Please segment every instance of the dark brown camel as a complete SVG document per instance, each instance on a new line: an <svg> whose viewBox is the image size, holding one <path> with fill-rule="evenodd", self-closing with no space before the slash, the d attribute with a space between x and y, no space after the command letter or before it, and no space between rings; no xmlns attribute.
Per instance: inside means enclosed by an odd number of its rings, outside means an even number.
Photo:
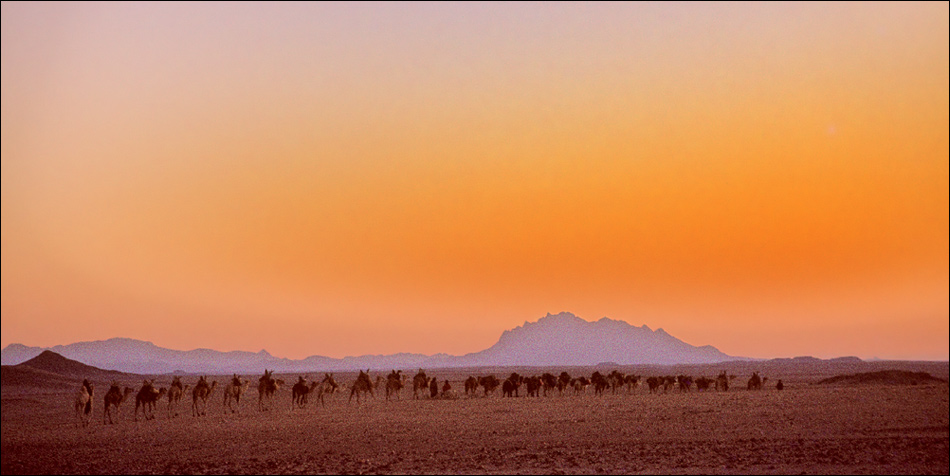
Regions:
<svg viewBox="0 0 950 476"><path fill-rule="evenodd" d="M516 373L512 373L507 380L506 379L502 385L503 395L505 397L515 397L519 396L518 392L519 388L524 381L523 377Z"/></svg>
<svg viewBox="0 0 950 476"><path fill-rule="evenodd" d="M476 396L477 389L479 385L478 380L473 376L469 376L464 383L464 390L466 395Z"/></svg>
<svg viewBox="0 0 950 476"><path fill-rule="evenodd" d="M400 392L403 387L403 383L400 369L400 371L393 370L388 376L386 381L385 392L386 400L389 400L394 395L398 401Z"/></svg>
<svg viewBox="0 0 950 476"><path fill-rule="evenodd" d="M429 385L430 393L430 398L434 398L438 396L439 387L438 386L437 380L434 376L430 380L430 387Z"/></svg>
<svg viewBox="0 0 950 476"><path fill-rule="evenodd" d="M421 368L418 372L413 378L413 399L417 399L420 398L420 393L424 396L426 390L428 389L429 381L425 373Z"/></svg>
<svg viewBox="0 0 950 476"><path fill-rule="evenodd" d="M168 390L168 409L169 417L172 418L177 417L179 413L180 400L189 387L188 385L183 385L179 376L174 376L171 384Z"/></svg>
<svg viewBox="0 0 950 476"><path fill-rule="evenodd" d="M134 417L134 421L137 421L138 410L140 405L146 421L155 418L154 413L154 408L157 401L168 391L164 387L156 389L153 384L153 380L146 380L136 396L136 403Z"/></svg>
<svg viewBox="0 0 950 476"><path fill-rule="evenodd" d="M258 387L259 395L259 410L264 411L270 409L269 404L275 394L283 383L283 380L273 378L273 370L269 371L266 370L263 376L259 378L259 383Z"/></svg>
<svg viewBox="0 0 950 476"><path fill-rule="evenodd" d="M350 403L354 395L356 396L358 405L360 402L360 395L363 393L368 393L372 396L374 396L373 391L373 384L368 373L369 369L364 372L360 370L358 377L351 387L351 393L349 399Z"/></svg>
<svg viewBox="0 0 950 476"><path fill-rule="evenodd" d="M309 394L316 389L319 384L319 382L314 381L308 386L305 379L302 377L298 377L298 381L292 388L292 410L296 407L303 408L307 403Z"/></svg>
<svg viewBox="0 0 950 476"><path fill-rule="evenodd" d="M206 376L201 376L192 391L193 403L193 416L199 416L206 415L207 402L217 385L217 381L213 381L209 386Z"/></svg>
<svg viewBox="0 0 950 476"><path fill-rule="evenodd" d="M112 412L113 406L117 418L120 405L128 398L130 394L134 392L134 388L126 387L122 391L117 383L113 382L109 390L104 397L104 409L103 424L106 424L107 418L109 424L114 424Z"/></svg>
<svg viewBox="0 0 950 476"><path fill-rule="evenodd" d="M480 386L483 387L485 397L488 397L489 394L493 394L496 389L501 385L501 382L493 375L486 376L480 377L478 381Z"/></svg>

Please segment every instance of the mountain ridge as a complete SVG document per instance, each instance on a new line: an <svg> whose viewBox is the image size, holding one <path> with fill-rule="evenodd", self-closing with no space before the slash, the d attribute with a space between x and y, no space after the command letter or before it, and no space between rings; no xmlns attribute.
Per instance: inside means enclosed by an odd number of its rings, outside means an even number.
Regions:
<svg viewBox="0 0 950 476"><path fill-rule="evenodd" d="M512 329L504 330L496 343L484 350L458 356L441 353L431 355L406 353L348 356L341 358L313 355L300 359L277 358L264 349L257 352L243 351L220 351L204 348L185 350L166 349L151 342L122 337L43 348L12 343L2 350L2 363L6 365L19 363L48 349L67 358L102 369L142 374L162 374L182 370L189 373L227 374L234 372L257 372L264 368L285 372L328 370L378 369L428 367L533 366L562 365L576 366L595 365L600 362L615 362L621 365L646 364L670 365L675 364L697 364L749 359L727 355L711 345L694 346L674 337L661 328L653 330L647 325L635 326L625 321L604 317L596 321L587 321L569 312L549 313L536 321L528 321Z"/></svg>

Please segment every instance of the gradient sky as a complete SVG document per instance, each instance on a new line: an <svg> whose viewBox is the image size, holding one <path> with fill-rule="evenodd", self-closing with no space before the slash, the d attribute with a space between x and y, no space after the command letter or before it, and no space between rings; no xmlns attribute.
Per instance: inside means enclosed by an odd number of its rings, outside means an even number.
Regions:
<svg viewBox="0 0 950 476"><path fill-rule="evenodd" d="M2 342L44 346L123 336L177 349L260 350L291 358L408 352L465 354L489 347L503 331L552 312L569 311L591 321L605 316L664 330L694 345L710 344L733 356L845 356L948 360L948 260L950 8L946 2L922 4L561 4L45 4L2 2Z"/></svg>

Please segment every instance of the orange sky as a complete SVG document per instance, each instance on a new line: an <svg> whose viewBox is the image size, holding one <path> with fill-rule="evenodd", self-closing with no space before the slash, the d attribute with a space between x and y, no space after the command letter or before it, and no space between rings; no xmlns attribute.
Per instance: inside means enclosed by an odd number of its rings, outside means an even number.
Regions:
<svg viewBox="0 0 950 476"><path fill-rule="evenodd" d="M948 169L950 13L947 4L280 4L24 4L2 3L2 342L47 346L123 335L178 349L266 350L285 357L405 352L462 354L487 348L507 329L552 312L571 311L589 321L605 316L663 329L693 345L711 344L731 355L769 357L800 355L948 359Z"/></svg>

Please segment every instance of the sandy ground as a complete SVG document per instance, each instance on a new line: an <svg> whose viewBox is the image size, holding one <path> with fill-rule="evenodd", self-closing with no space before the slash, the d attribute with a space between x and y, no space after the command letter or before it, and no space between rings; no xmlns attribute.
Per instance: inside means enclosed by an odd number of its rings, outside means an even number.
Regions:
<svg viewBox="0 0 950 476"><path fill-rule="evenodd" d="M281 389L270 412L259 412L253 387L238 414L224 414L220 387L213 394L206 418L191 417L190 401L182 405L180 417L170 418L163 400L155 420L132 422L134 402L123 405L119 424L102 425L102 389L98 386L92 422L86 429L76 427L72 393L2 394L2 473L112 473L116 474L195 473L568 473L787 473L791 474L906 473L948 474L950 470L950 408L947 384L909 385L822 386L807 383L807 375L786 380L788 387L779 393L770 380L765 391L733 389L728 392L650 394L642 385L635 394L562 396L506 399L499 396L450 400L411 400L411 391L404 390L400 401L387 402L380 396L357 405L336 394L324 409L312 404L303 410L291 410L289 389ZM452 385L461 391L461 375Z"/></svg>

